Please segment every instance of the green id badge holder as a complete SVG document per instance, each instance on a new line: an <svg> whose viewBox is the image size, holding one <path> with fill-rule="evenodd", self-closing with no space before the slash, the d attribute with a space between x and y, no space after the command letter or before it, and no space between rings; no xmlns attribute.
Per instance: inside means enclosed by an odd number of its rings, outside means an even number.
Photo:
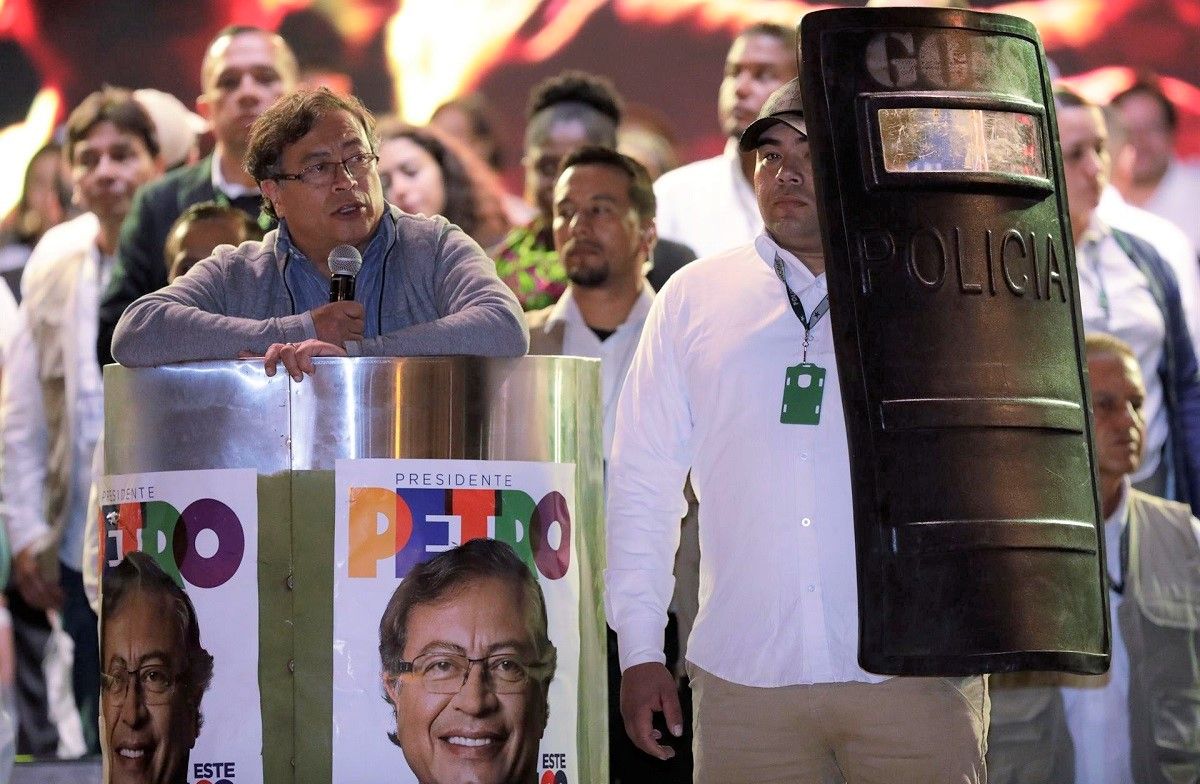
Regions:
<svg viewBox="0 0 1200 784"><path fill-rule="evenodd" d="M803 362L787 369L781 409L780 422L784 424L815 425L819 423L826 375L826 369L811 363Z"/></svg>

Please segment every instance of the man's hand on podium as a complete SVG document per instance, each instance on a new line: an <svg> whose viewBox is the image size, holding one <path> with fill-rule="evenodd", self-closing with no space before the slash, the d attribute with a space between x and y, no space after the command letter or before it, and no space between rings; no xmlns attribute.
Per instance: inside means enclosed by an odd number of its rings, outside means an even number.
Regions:
<svg viewBox="0 0 1200 784"><path fill-rule="evenodd" d="M346 350L341 346L315 339L309 339L299 343L278 343L270 345L263 359L266 376L275 376L277 365L281 362L286 372L297 382L303 379L304 374L312 375L316 370L311 358L317 356L347 356Z"/></svg>
<svg viewBox="0 0 1200 784"><path fill-rule="evenodd" d="M360 341L364 335L364 309L362 303L351 300L327 303L311 311L317 338L331 344L341 345L348 341Z"/></svg>

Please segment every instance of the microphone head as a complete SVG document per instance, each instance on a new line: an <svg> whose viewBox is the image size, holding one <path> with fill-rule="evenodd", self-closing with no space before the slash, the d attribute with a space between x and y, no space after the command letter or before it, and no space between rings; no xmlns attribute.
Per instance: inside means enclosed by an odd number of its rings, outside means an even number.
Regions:
<svg viewBox="0 0 1200 784"><path fill-rule="evenodd" d="M360 270L363 263L362 255L354 246L343 244L332 248L328 258L328 264L332 275L340 275L352 277L356 277Z"/></svg>

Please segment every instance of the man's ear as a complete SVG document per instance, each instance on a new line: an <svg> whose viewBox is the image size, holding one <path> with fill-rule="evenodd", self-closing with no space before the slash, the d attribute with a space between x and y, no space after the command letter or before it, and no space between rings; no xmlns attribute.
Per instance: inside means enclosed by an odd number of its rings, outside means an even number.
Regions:
<svg viewBox="0 0 1200 784"><path fill-rule="evenodd" d="M191 727L190 728L188 745L189 749L194 748L195 743L200 734L203 724L203 717L200 711L198 700L194 705L189 705Z"/></svg>
<svg viewBox="0 0 1200 784"><path fill-rule="evenodd" d="M400 679L385 672L381 674L384 689L389 699L397 711L400 694Z"/></svg>
<svg viewBox="0 0 1200 784"><path fill-rule="evenodd" d="M197 113L203 118L211 122L212 107L210 102L210 98L204 92L195 99L195 105Z"/></svg>
<svg viewBox="0 0 1200 784"><path fill-rule="evenodd" d="M643 254L643 261L647 261L651 259L657 240L657 235L656 218L651 218L648 222L643 225L640 231L640 240L639 249Z"/></svg>
<svg viewBox="0 0 1200 784"><path fill-rule="evenodd" d="M281 219L285 217L279 205L278 199L280 184L274 180L264 180L259 183L260 191L271 203L277 217Z"/></svg>

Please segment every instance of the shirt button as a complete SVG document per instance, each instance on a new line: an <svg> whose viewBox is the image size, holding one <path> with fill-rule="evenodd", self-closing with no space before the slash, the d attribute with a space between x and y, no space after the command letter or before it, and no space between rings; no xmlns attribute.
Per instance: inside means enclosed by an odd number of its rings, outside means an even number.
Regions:
<svg viewBox="0 0 1200 784"><path fill-rule="evenodd" d="M816 591L815 590L815 585L811 584L807 586L807 591L811 593Z"/></svg>
<svg viewBox="0 0 1200 784"><path fill-rule="evenodd" d="M807 527L811 526L812 522L810 518L806 517L801 520L801 524L803 527Z"/></svg>
<svg viewBox="0 0 1200 784"><path fill-rule="evenodd" d="M809 459L809 452L806 450L802 450L800 453L800 459L805 461Z"/></svg>

